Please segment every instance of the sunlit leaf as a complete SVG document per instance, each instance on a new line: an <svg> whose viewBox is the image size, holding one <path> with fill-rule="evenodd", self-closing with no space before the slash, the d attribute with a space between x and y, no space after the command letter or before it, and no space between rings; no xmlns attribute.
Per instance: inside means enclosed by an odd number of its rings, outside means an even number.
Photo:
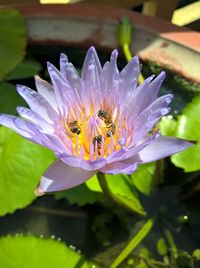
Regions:
<svg viewBox="0 0 200 268"><path fill-rule="evenodd" d="M166 243L164 239L162 238L160 238L157 242L157 251L159 254L159 255L163 256L167 255L168 251Z"/></svg>
<svg viewBox="0 0 200 268"><path fill-rule="evenodd" d="M196 249L196 251L195 249L192 255L195 259L196 261L200 261L200 249Z"/></svg>
<svg viewBox="0 0 200 268"><path fill-rule="evenodd" d="M146 213L141 203L136 189L131 180L128 176L120 174L118 175L110 175L106 174L106 180L111 193L113 198L112 199L123 206L141 215L145 215Z"/></svg>
<svg viewBox="0 0 200 268"><path fill-rule="evenodd" d="M18 65L6 78L6 80L10 80L23 79L32 77L37 74L38 74L42 67L39 62L27 60Z"/></svg>
<svg viewBox="0 0 200 268"><path fill-rule="evenodd" d="M138 190L142 193L146 195L148 195L151 193L152 187L152 181L155 168L155 162L150 163L141 165L140 165L137 171L138 172L136 172L130 176L134 184Z"/></svg>
<svg viewBox="0 0 200 268"><path fill-rule="evenodd" d="M46 149L40 146L35 144L28 141L11 130L0 126L0 201L0 215L4 215L7 213L11 213L17 209L25 207L33 201L35 197L33 193L35 188L39 181L41 176L50 163L53 161L54 157L53 153Z"/></svg>
<svg viewBox="0 0 200 268"><path fill-rule="evenodd" d="M45 239L37 238L31 235L26 236L4 237L0 238L0 257L1 267L8 268L43 268L53 268L57 267L62 268L73 268L77 267L86 268L91 268L92 264L85 260L85 258L79 253L69 248L63 243L55 240L49 239Z"/></svg>
<svg viewBox="0 0 200 268"><path fill-rule="evenodd" d="M102 192L102 190L97 179L97 177L95 174L93 177L86 181L86 184L89 189L96 192Z"/></svg>
<svg viewBox="0 0 200 268"><path fill-rule="evenodd" d="M26 106L26 104L24 100L20 97L16 90L16 87L13 85L9 83L3 83L0 83L0 113L2 113L13 114L13 115L17 114L16 109L17 106Z"/></svg>
<svg viewBox="0 0 200 268"><path fill-rule="evenodd" d="M182 115L179 115L177 121L172 119L166 118L166 117L162 119L159 126L161 131L163 135L174 136L185 139L197 141L197 145L191 147L184 151L171 156L171 160L175 166L183 168L185 172L191 172L196 171L200 169L200 133L199 129L200 121L200 97L198 96L192 100L192 102L188 104L182 112Z"/></svg>
<svg viewBox="0 0 200 268"><path fill-rule="evenodd" d="M159 128L162 134L162 135L169 136L175 136L176 134L177 121L168 116L164 116L160 121L159 124Z"/></svg>
<svg viewBox="0 0 200 268"><path fill-rule="evenodd" d="M26 27L25 22L22 16L17 10L7 9L1 9L0 12L0 80L3 78L13 70L22 60L24 56L26 44Z"/></svg>
<svg viewBox="0 0 200 268"><path fill-rule="evenodd" d="M192 102L188 104L184 110L183 111L183 115L179 116L178 119L178 123L176 132L176 136L182 138L190 140L194 140L198 142L198 144L193 146L182 152L172 156L171 159L174 164L179 167L183 168L185 172L189 172L196 171L200 169L200 133L199 129L200 123L200 98L199 96L195 98L194 98Z"/></svg>

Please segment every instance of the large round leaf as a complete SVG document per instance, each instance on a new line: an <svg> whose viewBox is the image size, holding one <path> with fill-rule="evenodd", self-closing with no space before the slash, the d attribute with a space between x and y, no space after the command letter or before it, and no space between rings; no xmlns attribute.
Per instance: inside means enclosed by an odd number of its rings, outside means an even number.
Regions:
<svg viewBox="0 0 200 268"><path fill-rule="evenodd" d="M182 138L190 140L193 140L198 142L198 144L192 146L186 150L180 153L176 154L171 157L172 162L177 166L183 168L185 172L191 172L196 171L200 169L200 129L199 131L200 123L200 98L199 96L195 98L194 98L192 102L188 104L184 110L182 115L178 117L178 119L176 131L176 136Z"/></svg>
<svg viewBox="0 0 200 268"><path fill-rule="evenodd" d="M42 67L39 62L31 60L25 60L16 67L6 78L7 82L9 80L14 80L21 79L30 78L34 77L34 75L38 74Z"/></svg>
<svg viewBox="0 0 200 268"><path fill-rule="evenodd" d="M1 84L0 82L0 113L17 114L16 109L17 106L27 106L26 102L21 98L19 94L18 94L15 86L9 83L2 82Z"/></svg>
<svg viewBox="0 0 200 268"><path fill-rule="evenodd" d="M147 214L146 213L141 203L139 198L138 193L130 178L126 175L120 174L116 175L112 175L106 174L106 180L109 188L110 194L115 202L126 208L143 216Z"/></svg>
<svg viewBox="0 0 200 268"><path fill-rule="evenodd" d="M12 212L18 208L22 208L26 206L32 202L35 197L34 196L33 192L38 183L41 176L50 163L53 161L54 157L53 153L46 149L36 144L32 143L28 141L11 130L0 126L0 201L0 215Z"/></svg>
<svg viewBox="0 0 200 268"><path fill-rule="evenodd" d="M130 176L130 177L134 184L137 189L142 193L146 195L150 195L152 188L152 182L155 169L155 162L150 163L144 164L139 166L137 171Z"/></svg>
<svg viewBox="0 0 200 268"><path fill-rule="evenodd" d="M80 254L73 250L67 247L64 243L60 242L50 239L45 239L37 238L30 235L27 236L4 237L0 239L0 259L1 267L8 268L56 268L54 267L63 268L73 268L77 267L86 268L91 268L92 264L86 261L84 257ZM96 265L93 267L97 267Z"/></svg>
<svg viewBox="0 0 200 268"><path fill-rule="evenodd" d="M1 9L0 12L0 80L3 78L13 70L22 60L24 56L26 44L26 27L25 22L23 18L18 11L10 9Z"/></svg>

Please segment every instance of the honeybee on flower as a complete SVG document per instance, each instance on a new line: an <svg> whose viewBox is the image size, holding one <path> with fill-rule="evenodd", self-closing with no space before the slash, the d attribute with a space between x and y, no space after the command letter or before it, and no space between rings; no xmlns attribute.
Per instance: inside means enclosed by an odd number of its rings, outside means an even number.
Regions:
<svg viewBox="0 0 200 268"><path fill-rule="evenodd" d="M134 173L137 169L138 165L160 159L183 150L193 144L188 141L172 137L163 136L157 131L151 131L161 117L167 114L171 110L168 106L173 98L171 94L158 97L158 93L166 74L162 71L157 77L151 76L138 86L138 79L140 72L139 58L135 55L120 73L117 67L117 58L118 54L116 50L112 52L110 60L101 66L95 49L91 46L86 55L80 77L73 65L69 63L66 55L60 54L60 71L51 64L47 64L52 83L51 85L37 76L35 77L37 92L25 86L18 85L17 90L31 108L17 107L17 111L20 117L3 114L0 115L0 124L11 128L29 140L51 149L57 157L56 161L49 167L41 178L36 194L41 195L47 192L58 191L74 187L84 182L98 172L113 174L121 173L128 174Z"/></svg>

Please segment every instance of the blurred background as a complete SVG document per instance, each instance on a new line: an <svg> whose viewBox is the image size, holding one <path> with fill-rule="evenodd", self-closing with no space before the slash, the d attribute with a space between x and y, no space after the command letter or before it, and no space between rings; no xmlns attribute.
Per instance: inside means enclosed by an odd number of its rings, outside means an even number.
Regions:
<svg viewBox="0 0 200 268"><path fill-rule="evenodd" d="M4 5L15 4L29 4L33 3L50 4L66 4L83 3L96 4L100 5L109 6L119 7L136 11L141 12L146 15L158 17L170 21L174 24L181 26L186 26L196 30L200 30L200 1L186 0L167 0L169 1L161 0L154 0L150 1L146 0L123 0L125 1L117 0L25 0L1 0L0 4Z"/></svg>

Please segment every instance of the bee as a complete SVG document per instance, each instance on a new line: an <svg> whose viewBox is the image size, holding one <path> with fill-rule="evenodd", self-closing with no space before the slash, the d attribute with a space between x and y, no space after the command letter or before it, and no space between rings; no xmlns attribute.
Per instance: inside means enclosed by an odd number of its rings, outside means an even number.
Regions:
<svg viewBox="0 0 200 268"><path fill-rule="evenodd" d="M98 117L103 120L103 119L107 117L108 114L107 111L103 110L100 109L98 112Z"/></svg>
<svg viewBox="0 0 200 268"><path fill-rule="evenodd" d="M112 117L111 116L107 111L103 110L99 110L98 115L99 118L104 121L105 124L108 125L112 123Z"/></svg>
<svg viewBox="0 0 200 268"><path fill-rule="evenodd" d="M95 137L94 138L93 140L94 150L97 143L97 147L98 155L102 154L101 153L102 141L102 135L99 135Z"/></svg>
<svg viewBox="0 0 200 268"><path fill-rule="evenodd" d="M106 137L110 137L115 134L116 127L114 123L113 122L112 116L106 111L104 110L99 110L98 113L98 117L105 123L107 131L106 133Z"/></svg>
<svg viewBox="0 0 200 268"><path fill-rule="evenodd" d="M78 121L74 121L70 123L69 122L70 131L75 134L79 135L81 133L81 129L79 125L78 126Z"/></svg>
<svg viewBox="0 0 200 268"><path fill-rule="evenodd" d="M106 137L110 137L115 134L116 127L114 123L109 124L111 125L106 126L107 130L106 133Z"/></svg>

